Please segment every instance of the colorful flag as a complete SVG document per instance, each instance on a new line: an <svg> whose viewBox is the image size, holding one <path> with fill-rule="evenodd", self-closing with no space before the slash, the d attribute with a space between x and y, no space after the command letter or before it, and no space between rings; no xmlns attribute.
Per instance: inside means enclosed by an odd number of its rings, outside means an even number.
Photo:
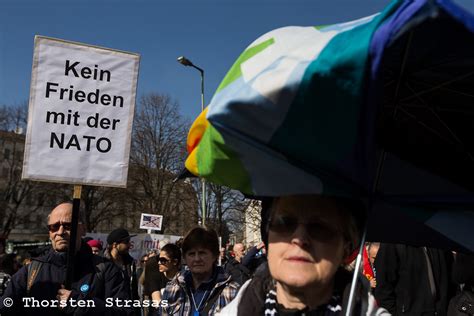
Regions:
<svg viewBox="0 0 474 316"><path fill-rule="evenodd" d="M472 78L474 59L469 52L474 51L474 16L451 1L395 0L380 13L350 22L316 27L285 27L271 31L254 41L237 59L217 89L210 104L192 125L187 139L188 157L185 165L190 172L211 182L229 187L254 196L282 196L294 194L323 194L335 196L363 197L370 207L368 240L405 243L474 252L474 239L470 238L474 220L474 165L473 161Z"/></svg>
<svg viewBox="0 0 474 316"><path fill-rule="evenodd" d="M326 193L334 179L331 174L353 174L351 181L363 185L368 181L366 156L356 150L359 141L360 120L358 114L362 105L362 93L365 87L367 60L371 37L377 28L398 7L396 2L380 14L350 22L319 27L286 27L269 32L252 43L236 61L219 86L209 106L196 120L190 130L187 143L189 155L185 166L194 174L208 179L212 182L228 186L248 194L261 195L279 195L293 193ZM325 166L326 175L316 172ZM274 179L286 179L281 182Z"/></svg>

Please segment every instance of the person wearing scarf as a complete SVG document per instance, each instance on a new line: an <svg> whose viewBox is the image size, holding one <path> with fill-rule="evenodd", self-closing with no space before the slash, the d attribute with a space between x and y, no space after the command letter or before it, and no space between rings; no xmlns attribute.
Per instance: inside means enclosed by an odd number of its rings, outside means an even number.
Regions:
<svg viewBox="0 0 474 316"><path fill-rule="evenodd" d="M345 261L359 246L361 229L365 220L365 209L362 202L353 199L315 195L297 195L264 199L262 205L262 224L261 228L262 238L267 246L268 264L258 269L253 279L246 282L240 290L238 296L218 315L344 315L346 311L352 274L343 268ZM377 308L370 292L370 286L366 278L360 273L357 284L355 300L350 315L384 315L384 311Z"/></svg>

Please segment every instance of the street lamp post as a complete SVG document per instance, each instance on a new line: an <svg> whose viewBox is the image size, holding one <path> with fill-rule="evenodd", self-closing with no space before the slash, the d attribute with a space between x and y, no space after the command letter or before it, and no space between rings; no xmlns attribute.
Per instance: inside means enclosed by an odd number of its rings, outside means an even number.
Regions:
<svg viewBox="0 0 474 316"><path fill-rule="evenodd" d="M183 56L181 56L177 58L178 62L183 65L192 67L196 69L200 72L201 80L201 112L205 111L204 110L204 70L201 68L195 65L188 59ZM202 193L202 226L206 227L206 183L204 178L201 178Z"/></svg>

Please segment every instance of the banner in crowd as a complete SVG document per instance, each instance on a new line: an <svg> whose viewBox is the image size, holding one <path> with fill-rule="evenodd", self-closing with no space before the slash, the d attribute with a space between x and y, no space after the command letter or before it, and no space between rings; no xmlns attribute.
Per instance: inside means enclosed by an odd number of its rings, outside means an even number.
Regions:
<svg viewBox="0 0 474 316"><path fill-rule="evenodd" d="M165 245L169 243L174 243L179 240L181 236L172 235L150 234L139 234L131 238L131 242L130 255L134 258L138 260L141 256L147 253L152 250L156 250L158 251ZM108 244L106 242L108 234L98 233L87 233L85 237L90 237L101 242L104 250Z"/></svg>
<svg viewBox="0 0 474 316"><path fill-rule="evenodd" d="M140 57L136 54L40 36L35 37L25 152L22 178L31 180L93 185L125 187L128 171L132 124L134 112L139 61Z"/></svg>

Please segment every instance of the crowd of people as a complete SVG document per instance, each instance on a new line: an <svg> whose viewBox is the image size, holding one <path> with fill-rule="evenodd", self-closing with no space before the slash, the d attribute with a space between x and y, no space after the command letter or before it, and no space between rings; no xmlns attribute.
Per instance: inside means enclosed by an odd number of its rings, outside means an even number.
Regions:
<svg viewBox="0 0 474 316"><path fill-rule="evenodd" d="M20 269L15 260L15 254L1 255L1 284L0 315L246 315L341 315L346 313L353 273L359 275L350 315L473 315L474 256L431 248L379 243L367 243L363 249L364 261L359 271L354 271L354 261L360 241L361 228L365 220L363 206L355 200L310 195L282 197L262 201L262 242L248 249L241 243L219 248L218 236L214 230L203 227L192 228L183 239L174 244L170 243L135 260L129 255L131 234L123 228L117 228L108 235L106 248L97 240L81 238L86 230L81 221L78 226L73 281L71 288L64 287L71 227L72 203L62 203L53 209L47 219L51 248L42 250Z"/></svg>

